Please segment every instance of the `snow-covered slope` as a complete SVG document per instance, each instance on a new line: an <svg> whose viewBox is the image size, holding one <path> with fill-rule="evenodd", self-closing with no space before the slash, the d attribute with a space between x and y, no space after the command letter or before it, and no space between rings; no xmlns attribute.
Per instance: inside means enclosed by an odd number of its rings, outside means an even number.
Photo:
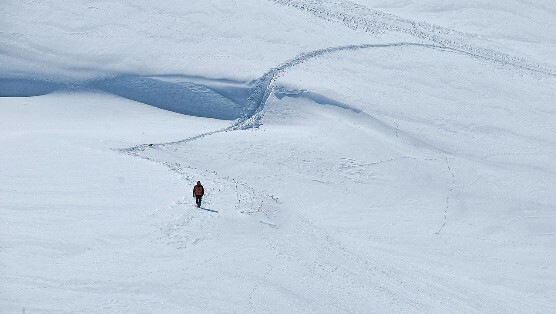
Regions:
<svg viewBox="0 0 556 314"><path fill-rule="evenodd" d="M478 1L450 0L445 1L429 0L390 1L378 0L355 0L360 4L403 17L421 22L426 22L464 32L474 34L489 41L491 45L497 49L548 63L552 68L556 63L556 57L554 53L556 49L556 35L554 19L556 12L556 2L539 0L500 0Z"/></svg>
<svg viewBox="0 0 556 314"><path fill-rule="evenodd" d="M457 1L221 1L123 1L71 3L52 1L6 1L0 4L0 215L0 312L466 312L552 312L556 305L555 237L556 129L555 9L548 1L469 2ZM202 209L195 208L190 189L200 179L207 190Z"/></svg>

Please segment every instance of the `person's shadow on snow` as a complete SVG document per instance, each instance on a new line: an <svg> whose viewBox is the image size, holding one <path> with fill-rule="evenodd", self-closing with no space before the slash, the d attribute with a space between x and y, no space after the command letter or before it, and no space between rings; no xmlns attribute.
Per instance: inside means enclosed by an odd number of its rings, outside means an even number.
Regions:
<svg viewBox="0 0 556 314"><path fill-rule="evenodd" d="M218 211L216 210L211 209L207 208L200 207L200 209L211 212L218 213Z"/></svg>

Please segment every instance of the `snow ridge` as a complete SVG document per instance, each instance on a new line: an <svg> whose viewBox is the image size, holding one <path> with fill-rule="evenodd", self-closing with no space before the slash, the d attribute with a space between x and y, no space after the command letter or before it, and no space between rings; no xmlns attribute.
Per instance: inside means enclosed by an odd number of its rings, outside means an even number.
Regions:
<svg viewBox="0 0 556 314"><path fill-rule="evenodd" d="M269 97L274 91L274 83L283 72L293 67L303 63L313 58L342 51L351 51L374 48L386 48L410 46L446 50L456 52L461 52L454 49L442 47L438 45L406 42L398 42L400 43L380 44L371 44L349 45L324 48L308 52L304 52L276 67L272 68L255 81L253 91L247 100L241 114L242 117L236 120L229 126L225 128L196 135L183 140L153 144L143 144L119 150L125 152L141 151L150 148L158 148L180 144L196 140L211 135L222 132L255 128L260 126L262 117L261 113Z"/></svg>
<svg viewBox="0 0 556 314"><path fill-rule="evenodd" d="M261 77L255 81L253 91L248 98L241 115L242 117L236 120L228 127L221 129L196 135L182 140L155 144L143 144L128 148L122 149L119 151L128 152L141 151L150 148L157 148L190 142L213 134L235 130L242 130L260 127L262 115L260 114L264 107L268 99L274 90L273 84L277 79L281 73L310 59L324 55L344 51L352 51L371 48L381 48L411 46L416 46L441 49L441 46L426 44L402 42L401 43L381 44L372 44L350 45L324 48L308 52L304 52L276 67L269 70Z"/></svg>
<svg viewBox="0 0 556 314"><path fill-rule="evenodd" d="M176 141L153 144L143 144L119 150L125 152L141 151L150 148L157 148L189 142L218 133L236 130L242 130L256 128L261 125L262 114L261 113L269 97L274 91L274 83L283 72L291 68L317 57L342 51L351 51L374 48L417 47L442 50L454 53L462 53L476 58L494 62L535 73L543 73L550 76L556 76L551 72L542 70L512 61L514 58L501 54L499 58L492 55L470 51L464 47L461 49L439 44L432 44L408 42L397 42L399 43L381 44L370 44L348 45L324 48L308 52L304 52L276 67L272 68L255 81L253 90L241 112L241 117L237 119L229 126L225 128L196 135L182 140Z"/></svg>

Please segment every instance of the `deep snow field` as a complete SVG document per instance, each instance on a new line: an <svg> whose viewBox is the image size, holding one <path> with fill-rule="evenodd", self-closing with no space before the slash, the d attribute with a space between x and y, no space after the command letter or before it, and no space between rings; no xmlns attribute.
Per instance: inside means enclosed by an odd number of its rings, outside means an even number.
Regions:
<svg viewBox="0 0 556 314"><path fill-rule="evenodd" d="M556 313L556 2L545 0L411 0L299 1L295 0L105 1L0 1L0 313L290 313L475 312ZM191 189L199 179L207 190L202 208L195 208Z"/></svg>

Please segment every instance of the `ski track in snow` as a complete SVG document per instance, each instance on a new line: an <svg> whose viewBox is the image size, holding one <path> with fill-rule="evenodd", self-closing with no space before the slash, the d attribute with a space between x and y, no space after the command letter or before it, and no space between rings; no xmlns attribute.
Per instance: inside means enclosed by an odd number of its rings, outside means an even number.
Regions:
<svg viewBox="0 0 556 314"><path fill-rule="evenodd" d="M469 42L480 41L480 36L475 34L468 34L432 24L410 20L403 18L348 1L339 2L323 0L268 0L277 4L290 7L310 13L315 16L330 22L340 23L351 29L360 30L374 34L378 34L386 32L395 32L407 34L436 44L445 48L472 56L481 58L516 67L524 70L556 77L556 71L548 67L533 63L526 60L490 49L484 48Z"/></svg>
<svg viewBox="0 0 556 314"><path fill-rule="evenodd" d="M450 208L451 200L451 199L453 195L455 185L456 177L451 165L447 156L443 156L446 164L446 166L451 176L451 180L447 197L446 198L446 206L444 212L444 219L443 223L439 229L435 234L439 235L445 226L446 226L448 218L448 212Z"/></svg>

